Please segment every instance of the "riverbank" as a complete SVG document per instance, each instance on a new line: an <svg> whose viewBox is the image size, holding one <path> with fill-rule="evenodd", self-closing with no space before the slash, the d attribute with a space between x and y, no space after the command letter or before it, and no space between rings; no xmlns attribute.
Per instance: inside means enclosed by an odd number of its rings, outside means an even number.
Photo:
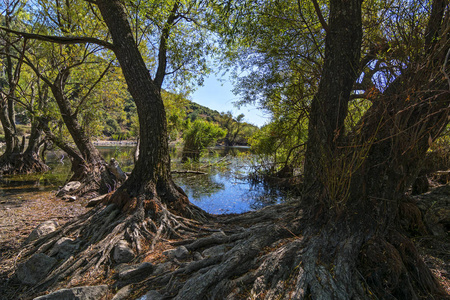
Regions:
<svg viewBox="0 0 450 300"><path fill-rule="evenodd" d="M107 140L97 140L92 143L96 146L135 146L137 145L137 141L135 140L125 140L121 141Z"/></svg>

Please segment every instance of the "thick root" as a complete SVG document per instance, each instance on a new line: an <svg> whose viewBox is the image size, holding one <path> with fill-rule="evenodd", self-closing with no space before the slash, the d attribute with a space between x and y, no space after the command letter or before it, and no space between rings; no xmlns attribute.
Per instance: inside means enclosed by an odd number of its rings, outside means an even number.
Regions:
<svg viewBox="0 0 450 300"><path fill-rule="evenodd" d="M254 221L254 226L235 227L233 231L216 233L194 240L174 243L174 246L184 245L191 255L181 260L174 259L169 263L171 267L162 273L147 274L148 279L133 285L133 289L139 291L136 295L142 294L153 287L161 294L171 299L306 299L310 297L316 299L413 299L432 297L439 299L447 297L440 289L431 273L422 262L411 242L396 231L392 231L385 237L375 235L367 240L369 236L361 225L361 231L350 231L345 226L304 231L301 225L302 218L295 219L295 214L289 205L280 205L256 212L228 218L238 225L247 225ZM131 282L118 282L116 287L121 287ZM282 212L279 218L275 218L276 212ZM266 221L260 221L266 216Z"/></svg>
<svg viewBox="0 0 450 300"><path fill-rule="evenodd" d="M145 210L141 202L132 213L124 211L115 204L100 205L89 212L66 224L58 230L26 246L24 254L20 257L20 261L25 261L34 254L41 253L58 260L50 271L36 284L23 290L22 297L33 296L46 291L83 284L90 284L97 279L108 278L111 268L124 262L129 263L141 261L144 254L148 255L159 242L171 239L182 239L194 232L198 234L203 228L200 222L183 218L172 213L157 200L152 200L158 203L158 209L152 212ZM121 250L126 252L125 259L118 254Z"/></svg>
<svg viewBox="0 0 450 300"><path fill-rule="evenodd" d="M50 290L84 284L94 284L93 276L105 280L114 280L111 288L115 290L122 289L133 299L151 290L156 290L168 299L309 299L392 299L445 298L431 273L421 261L412 243L404 236L393 230L384 236L368 231L369 227L361 223L350 230L347 223L326 225L316 228L307 227L298 207L290 204L277 205L237 216L222 216L211 219L208 226L199 222L175 215L156 198L148 202L138 198L130 211L113 203L95 209L46 237L29 246L26 258L38 252L58 258L57 246L60 239L70 237L78 246L77 251L70 256L60 260L46 277L30 289L22 291L22 295L34 295ZM117 245L123 242L137 255L127 263L149 262L155 265L129 276L124 276L114 254ZM160 253L168 248L174 248L172 253L184 248L181 257ZM148 210L150 203L155 207L153 211Z"/></svg>

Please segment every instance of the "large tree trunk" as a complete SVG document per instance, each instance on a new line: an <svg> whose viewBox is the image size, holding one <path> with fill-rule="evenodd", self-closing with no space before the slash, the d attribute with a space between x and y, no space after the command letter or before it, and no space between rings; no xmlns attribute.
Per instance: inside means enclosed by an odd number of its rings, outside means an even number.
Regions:
<svg viewBox="0 0 450 300"><path fill-rule="evenodd" d="M356 79L360 44L355 42L355 37L347 41L348 32L352 32L357 24L360 29L360 1L350 1L331 1L329 30L326 41L326 57L319 89L312 105L305 169L305 202L308 206L308 218L309 230L304 234L310 239L303 256L304 282L311 295L323 299L369 298L371 293L380 298L416 299L423 296L440 295L440 288L430 271L423 262L411 241L403 234L399 224L399 208L407 190L417 176L430 141L436 139L448 122L449 99L448 84L440 74L439 66L443 65L448 47L448 39L433 48L434 52L425 56L416 65L421 71L406 71L377 99L352 133L345 135L343 127L352 86Z"/></svg>
<svg viewBox="0 0 450 300"><path fill-rule="evenodd" d="M187 208L189 202L184 192L173 183L170 171L170 160L168 143L166 115L161 95L161 86L164 74L157 74L156 78L152 79L134 40L133 35L124 10L120 1L98 1L97 4L110 31L114 44L114 51L119 61L130 92L137 106L140 128L139 157L129 178L113 197L113 201L129 207L129 202L142 197L148 200L159 200L178 213L185 215L189 214ZM165 54L166 48L160 48L160 56ZM160 65L167 62L160 61Z"/></svg>

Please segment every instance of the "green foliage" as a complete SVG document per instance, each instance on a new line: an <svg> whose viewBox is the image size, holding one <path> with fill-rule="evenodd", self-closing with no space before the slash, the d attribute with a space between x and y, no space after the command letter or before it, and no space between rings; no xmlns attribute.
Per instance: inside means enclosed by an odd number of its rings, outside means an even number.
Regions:
<svg viewBox="0 0 450 300"><path fill-rule="evenodd" d="M180 136L183 129L184 123L186 116L186 112L184 108L188 101L183 94L179 94L171 93L166 91L162 91L162 96L166 112L167 120L168 126L167 124L169 140L173 141L177 140Z"/></svg>
<svg viewBox="0 0 450 300"><path fill-rule="evenodd" d="M302 119L299 123L292 120L279 119L272 122L262 128L251 137L249 141L252 151L256 154L262 157L276 166L273 170L274 172L285 165L294 166L299 166L303 160L304 156L304 148L307 138L307 125L306 120Z"/></svg>
<svg viewBox="0 0 450 300"><path fill-rule="evenodd" d="M219 139L225 137L227 131L214 124L201 119L197 119L192 124L189 120L187 123L186 129L183 135L183 138L185 142L183 150L183 155L182 160L183 162L190 158L193 160L197 161L200 157L201 152L207 148L205 147L211 146Z"/></svg>
<svg viewBox="0 0 450 300"><path fill-rule="evenodd" d="M224 139L224 143L228 146L239 145L247 145L250 137L256 132L258 128L256 126L243 122L244 114L240 114L235 119L230 111L226 113L221 113L219 117L218 116L218 121L221 127L227 130L227 134Z"/></svg>

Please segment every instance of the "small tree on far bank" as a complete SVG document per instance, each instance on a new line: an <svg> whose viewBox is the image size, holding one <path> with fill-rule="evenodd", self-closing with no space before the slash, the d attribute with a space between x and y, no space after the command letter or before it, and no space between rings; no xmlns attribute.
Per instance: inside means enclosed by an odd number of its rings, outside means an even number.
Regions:
<svg viewBox="0 0 450 300"><path fill-rule="evenodd" d="M189 158L195 161L198 161L200 157L201 153L206 147L214 145L217 140L225 137L228 132L224 129L220 128L220 126L210 122L201 119L197 119L192 123L189 122L186 130L183 135L185 143L183 149L182 162L186 162Z"/></svg>

